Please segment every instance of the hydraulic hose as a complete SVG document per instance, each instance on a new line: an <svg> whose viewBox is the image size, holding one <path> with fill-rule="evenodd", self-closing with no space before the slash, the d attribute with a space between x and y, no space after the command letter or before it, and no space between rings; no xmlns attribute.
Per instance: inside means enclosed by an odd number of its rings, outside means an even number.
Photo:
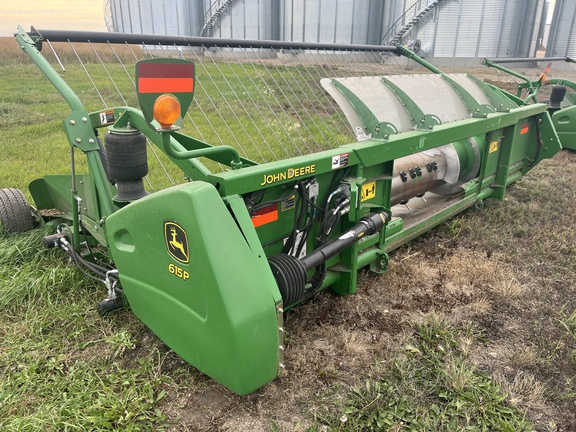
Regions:
<svg viewBox="0 0 576 432"><path fill-rule="evenodd" d="M338 237L333 239L304 257L300 260L306 269L306 271L312 269L325 262L358 241L363 237L367 235L371 235L379 231L387 222L390 218L389 214L385 212L376 212L362 218L358 223Z"/></svg>

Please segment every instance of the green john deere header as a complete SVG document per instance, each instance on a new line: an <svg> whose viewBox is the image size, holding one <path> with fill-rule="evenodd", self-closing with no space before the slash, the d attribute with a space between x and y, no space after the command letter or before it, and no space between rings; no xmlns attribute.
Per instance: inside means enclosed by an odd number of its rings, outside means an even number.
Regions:
<svg viewBox="0 0 576 432"><path fill-rule="evenodd" d="M275 69L288 49L295 51L287 61L310 58L312 50L325 52L330 46L259 42L253 56L275 55L256 69L248 69L238 55L251 42L192 38L160 39L156 36L67 33L43 31L27 33L20 29L15 39L71 106L63 125L73 152L86 155L88 172L66 175L42 177L29 185L39 224L57 220L56 233L44 239L46 247L62 247L77 264L103 281L108 295L98 306L103 313L126 305L179 356L238 394L247 394L274 379L285 368L283 312L329 288L342 295L356 292L358 270L364 266L379 274L388 270L389 252L486 198L504 199L507 186L521 178L542 159L551 157L562 148L546 104L523 104L510 95L467 74L447 75L400 47L338 46L324 62L354 61L360 71L366 69L371 54L375 70L385 70L389 55L419 67L428 73L408 75L338 75L322 77L313 85L299 78L292 84L266 79L262 71ZM144 53L161 43L169 50L167 58L142 59L131 71L141 108L120 105L87 111L76 95L38 50L44 40L108 41L112 38L138 39ZM330 111L319 116L327 125L318 127L327 138L341 138L334 116L338 110L347 119L353 139L333 147L258 163L234 145L245 100L254 99L261 114L276 113L269 104L270 96L300 86L302 99L316 93L330 100ZM183 132L189 105L209 87L209 77L185 56L198 52L229 80L231 72L246 70L249 79L234 85L243 100L233 106L223 86L213 87L231 107L226 123L233 133L227 145L213 145ZM32 217L20 193L10 188L0 192L4 227L32 227ZM179 171L182 182L159 190L149 190L149 163L152 151ZM273 118L254 135L265 151L265 128L277 127L280 135L301 134L306 116L300 115L288 127ZM245 87L248 80L267 90L253 97ZM212 104L192 108L204 111L206 123L214 121ZM288 70L309 73L311 66L275 71L277 77ZM296 118L295 99L285 104ZM312 146L317 143L301 138L294 140ZM6 202L20 211L6 210Z"/></svg>

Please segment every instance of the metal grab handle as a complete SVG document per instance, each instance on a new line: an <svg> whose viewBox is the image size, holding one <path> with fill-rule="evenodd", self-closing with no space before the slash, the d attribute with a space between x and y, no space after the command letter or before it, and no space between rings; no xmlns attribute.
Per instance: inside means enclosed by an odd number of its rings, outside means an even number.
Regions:
<svg viewBox="0 0 576 432"><path fill-rule="evenodd" d="M175 159L182 160L201 157L209 157L216 154L230 154L232 158L229 166L233 169L240 168L243 164L236 149L230 146L225 145L192 150L177 150L173 145L171 141L172 135L168 132L162 132L162 142L164 149L169 156Z"/></svg>

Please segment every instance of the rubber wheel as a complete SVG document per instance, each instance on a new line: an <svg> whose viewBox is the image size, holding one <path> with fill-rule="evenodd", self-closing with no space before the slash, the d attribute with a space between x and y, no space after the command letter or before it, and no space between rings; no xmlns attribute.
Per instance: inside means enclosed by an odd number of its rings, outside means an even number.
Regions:
<svg viewBox="0 0 576 432"><path fill-rule="evenodd" d="M3 230L9 233L18 233L28 231L34 229L34 223L31 210L24 195L19 189L7 188L5 189L0 189L0 231Z"/></svg>

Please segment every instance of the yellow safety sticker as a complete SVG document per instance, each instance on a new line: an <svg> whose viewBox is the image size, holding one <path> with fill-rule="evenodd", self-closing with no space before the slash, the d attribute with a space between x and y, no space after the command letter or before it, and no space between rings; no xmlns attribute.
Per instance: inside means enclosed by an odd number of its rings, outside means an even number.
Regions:
<svg viewBox="0 0 576 432"><path fill-rule="evenodd" d="M492 153L498 151L499 146L499 142L497 141L492 141L491 143L490 141L489 153Z"/></svg>
<svg viewBox="0 0 576 432"><path fill-rule="evenodd" d="M361 202L368 200L375 197L376 195L376 182L374 181L372 182L366 183L362 185L361 190Z"/></svg>
<svg viewBox="0 0 576 432"><path fill-rule="evenodd" d="M115 122L115 119L114 110L110 109L111 110L106 110L99 113L101 126L103 126L111 124Z"/></svg>

